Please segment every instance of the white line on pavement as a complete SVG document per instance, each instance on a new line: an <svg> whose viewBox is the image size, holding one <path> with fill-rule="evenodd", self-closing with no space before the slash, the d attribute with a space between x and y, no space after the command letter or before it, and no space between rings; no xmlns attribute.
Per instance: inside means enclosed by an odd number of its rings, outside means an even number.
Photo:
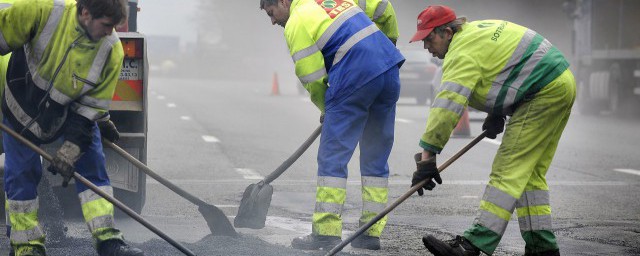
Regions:
<svg viewBox="0 0 640 256"><path fill-rule="evenodd" d="M244 178L245 179L254 179L259 180L265 178L255 171L251 169L245 168L235 168L236 171L241 174Z"/></svg>
<svg viewBox="0 0 640 256"><path fill-rule="evenodd" d="M168 102L167 107L171 108L175 108L176 106L176 104L174 103L169 103Z"/></svg>
<svg viewBox="0 0 640 256"><path fill-rule="evenodd" d="M192 119L188 116L181 116L180 119L182 120L184 120L187 121Z"/></svg>
<svg viewBox="0 0 640 256"><path fill-rule="evenodd" d="M395 121L399 123L413 123L413 121L411 120L399 118L396 118Z"/></svg>
<svg viewBox="0 0 640 256"><path fill-rule="evenodd" d="M636 175L640 176L640 171L631 169L614 169L614 171L630 174Z"/></svg>
<svg viewBox="0 0 640 256"><path fill-rule="evenodd" d="M205 135L202 136L202 137L205 142L213 143L217 143L221 141L217 138L213 136Z"/></svg>
<svg viewBox="0 0 640 256"><path fill-rule="evenodd" d="M158 94L157 99L162 100L166 99L165 98L165 96L161 95L159 95Z"/></svg>
<svg viewBox="0 0 640 256"><path fill-rule="evenodd" d="M501 141L493 139L484 138L482 141L490 143L495 145L499 145L497 146L501 145Z"/></svg>
<svg viewBox="0 0 640 256"><path fill-rule="evenodd" d="M462 199L477 199L478 197L479 196L469 195L464 195L466 196L461 196Z"/></svg>

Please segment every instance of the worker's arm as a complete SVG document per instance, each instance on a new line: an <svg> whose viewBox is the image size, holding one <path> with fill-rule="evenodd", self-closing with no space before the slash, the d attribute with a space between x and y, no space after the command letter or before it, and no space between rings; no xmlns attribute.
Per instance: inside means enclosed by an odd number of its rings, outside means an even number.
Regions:
<svg viewBox="0 0 640 256"><path fill-rule="evenodd" d="M4 55L12 51L21 47L32 39L38 31L42 29L46 23L46 20L41 19L42 13L41 9L36 1L30 0L17 1L9 0L0 0L0 55Z"/></svg>
<svg viewBox="0 0 640 256"><path fill-rule="evenodd" d="M390 1L386 0L366 0L366 2L361 1L357 1L358 5L366 14L387 37L395 44L399 36L397 19L395 11Z"/></svg>
<svg viewBox="0 0 640 256"><path fill-rule="evenodd" d="M68 122L74 123L73 127L69 127L65 132L65 138L78 144L81 148L89 142L92 135L92 130L96 122L109 120L109 114L108 110L116 88L124 56L120 40L114 35L103 38L103 44L110 44L111 50L104 66L95 85L84 85L90 89L84 94L70 105L70 111L74 114L69 116Z"/></svg>
<svg viewBox="0 0 640 256"><path fill-rule="evenodd" d="M430 151L423 154L423 159L427 159L430 153L440 153L443 148L448 141L452 132L462 115L464 110L467 106L471 95L476 86L481 81L481 71L473 57L462 55L457 56L446 56L454 59L446 59L443 71L441 90L437 95L431 107L425 131L422 136L419 144L424 150Z"/></svg>
<svg viewBox="0 0 640 256"><path fill-rule="evenodd" d="M324 58L321 52L312 36L312 32L305 26L305 22L301 16L294 12L290 17L285 30L285 37L292 57L295 64L295 72L305 88L310 94L311 100L319 109L323 114L325 109L325 93L328 87L328 75L325 67Z"/></svg>

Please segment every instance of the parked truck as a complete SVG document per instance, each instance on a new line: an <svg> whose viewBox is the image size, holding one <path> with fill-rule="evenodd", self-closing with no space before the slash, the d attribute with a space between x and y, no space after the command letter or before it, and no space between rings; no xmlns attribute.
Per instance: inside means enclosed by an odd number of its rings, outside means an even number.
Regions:
<svg viewBox="0 0 640 256"><path fill-rule="evenodd" d="M595 114L608 113L640 116L640 35L638 29L640 22L640 1L634 0L571 0L564 3L565 10L573 21L573 65L578 86L577 108L582 114Z"/></svg>

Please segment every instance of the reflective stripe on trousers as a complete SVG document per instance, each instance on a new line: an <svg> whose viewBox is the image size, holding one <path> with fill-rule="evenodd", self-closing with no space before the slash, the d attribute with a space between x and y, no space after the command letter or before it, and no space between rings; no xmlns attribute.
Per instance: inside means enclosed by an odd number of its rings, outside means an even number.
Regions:
<svg viewBox="0 0 640 256"><path fill-rule="evenodd" d="M551 210L549 204L548 188L545 176L550 165L562 133L569 117L576 93L575 80L568 69L563 74L547 85L536 95L518 107L506 127L502 143L494 160L490 180L480 205L479 214L472 227L465 232L465 237L487 254L493 253L503 235L513 210L517 208L522 235L526 243L526 252L539 252L558 249L557 245L551 229Z"/></svg>

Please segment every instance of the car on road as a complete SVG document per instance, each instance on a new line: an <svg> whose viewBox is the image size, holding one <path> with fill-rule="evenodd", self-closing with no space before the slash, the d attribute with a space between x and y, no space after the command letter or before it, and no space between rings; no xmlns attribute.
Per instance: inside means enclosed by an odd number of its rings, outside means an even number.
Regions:
<svg viewBox="0 0 640 256"><path fill-rule="evenodd" d="M432 58L426 50L417 48L400 48L401 53L403 54L406 60L400 70L400 76L401 86L400 97L410 97L415 98L417 104L423 105L431 102L434 96L434 92L437 85L433 86L433 79L438 67L432 60Z"/></svg>

